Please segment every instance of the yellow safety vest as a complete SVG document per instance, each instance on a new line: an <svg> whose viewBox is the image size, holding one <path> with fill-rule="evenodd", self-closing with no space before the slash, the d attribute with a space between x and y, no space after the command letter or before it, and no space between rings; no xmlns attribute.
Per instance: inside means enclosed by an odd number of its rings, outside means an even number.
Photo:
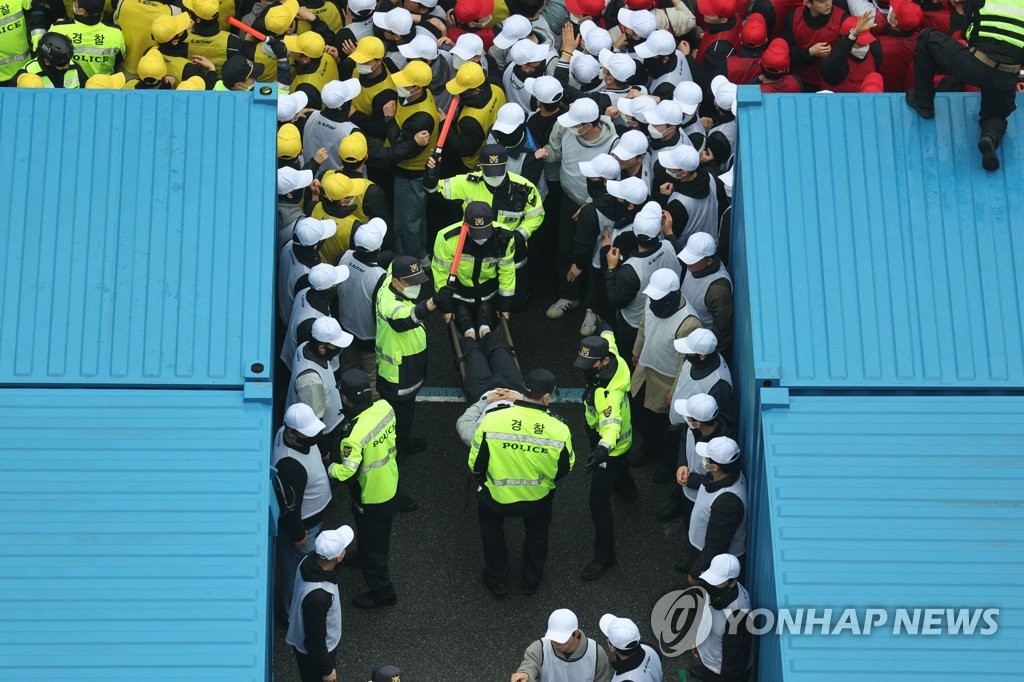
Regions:
<svg viewBox="0 0 1024 682"><path fill-rule="evenodd" d="M395 331L387 320L408 318L416 304L412 301L397 295L390 287L392 279L390 271L379 288L375 305L376 327L375 348L378 377L383 380L392 384L399 384L401 367L404 359L424 352L427 348L426 334L422 323L405 332ZM404 390L409 393L414 393L420 385L399 387L399 394Z"/></svg>
<svg viewBox="0 0 1024 682"><path fill-rule="evenodd" d="M14 77L31 59L31 45L26 27L27 21L26 12L30 10L32 4L31 0L11 0L0 5L0 80L8 80Z"/></svg>
<svg viewBox="0 0 1024 682"><path fill-rule="evenodd" d="M219 79L221 73L221 69L227 58L228 42L231 36L227 31L221 31L212 36L199 35L189 32L186 39L188 50L187 54L190 59L195 56L203 56L210 60L216 68Z"/></svg>
<svg viewBox="0 0 1024 682"><path fill-rule="evenodd" d="M124 35L120 29L101 23L92 25L77 22L70 24L60 24L52 26L49 30L65 35L74 45L74 61L82 67L87 78L99 73L108 75L113 73L118 55L124 56L127 50Z"/></svg>
<svg viewBox="0 0 1024 682"><path fill-rule="evenodd" d="M496 85L490 83L491 93L491 98L483 108L466 107L460 112L458 120L469 118L476 120L482 127L486 139L497 118L497 110L507 102L504 92ZM479 150L476 150L472 155L462 157L463 163L467 169L474 169L479 162Z"/></svg>
<svg viewBox="0 0 1024 682"><path fill-rule="evenodd" d="M332 32L336 34L343 28L344 24L343 19L336 5L332 1L328 0L321 5L323 6L316 8L308 8L317 18L325 23ZM297 34L301 34L312 30L312 23L304 20L299 20L297 27Z"/></svg>
<svg viewBox="0 0 1024 682"><path fill-rule="evenodd" d="M268 55L265 49L265 44L260 43L256 45L253 61L264 66L263 74L258 78L258 82L276 82L278 73L278 63L277 58L272 55Z"/></svg>
<svg viewBox="0 0 1024 682"><path fill-rule="evenodd" d="M364 224L368 219L363 208L363 199L368 188L375 183L364 178L350 178L356 189L355 211L348 216L339 218L328 214L323 207L322 201L316 203L312 210L311 217L319 219L332 219L338 227L336 233L322 243L320 250L321 260L325 263L336 264L341 257L350 247L351 234L356 221ZM328 171L323 177L328 175L338 171Z"/></svg>
<svg viewBox="0 0 1024 682"><path fill-rule="evenodd" d="M26 72L38 74L43 81L45 88L55 88L55 85L51 79L43 70L41 65L38 60L34 60L25 67ZM84 83L80 82L77 69L71 68L65 72L62 88L67 89L75 89L84 87Z"/></svg>
<svg viewBox="0 0 1024 682"><path fill-rule="evenodd" d="M125 70L132 74L136 73L139 60L150 48L157 45L151 34L153 21L160 16L168 16L181 12L176 8L172 9L169 5L153 0L122 0L115 15L115 21L121 28L126 45L126 52L124 64Z"/></svg>
<svg viewBox="0 0 1024 682"><path fill-rule="evenodd" d="M296 74L293 67L293 75L290 87L290 91L295 91L299 85L306 83L310 84L319 92L325 84L331 81L339 79L339 73L337 64L331 56L325 52L321 58L319 68L315 72L308 74Z"/></svg>
<svg viewBox="0 0 1024 682"><path fill-rule="evenodd" d="M632 441L630 399L630 374L628 366L620 355L612 332L605 332L600 335L608 341L610 353L615 356L617 364L615 373L606 386L596 388L589 400L584 401L585 417L588 426L596 432L599 438L599 444L607 447L611 457L621 456L629 451Z"/></svg>
<svg viewBox="0 0 1024 682"><path fill-rule="evenodd" d="M417 171L425 170L427 161L434 152L440 133L440 122L435 101L429 89L424 88L425 98L420 102L410 105L403 105L400 100L396 109L395 118L396 124L401 128L408 119L415 114L420 112L428 114L433 120L433 128L430 140L426 146L422 148L419 154L411 158L400 161L396 164L400 168Z"/></svg>
<svg viewBox="0 0 1024 682"><path fill-rule="evenodd" d="M329 465L329 476L344 482L355 475L360 488L359 504L378 504L390 501L397 492L399 473L396 457L396 443L397 425L394 410L386 400L379 399L355 417L350 430L340 443L341 462Z"/></svg>
<svg viewBox="0 0 1024 682"><path fill-rule="evenodd" d="M385 65L385 77L377 83L370 85L366 85L360 77L362 88L359 94L353 99L352 103L356 110L368 116L373 114L372 104L375 97L386 90L395 90L395 86L390 74Z"/></svg>
<svg viewBox="0 0 1024 682"><path fill-rule="evenodd" d="M997 3L987 1L977 10L973 21L965 34L968 39L978 37L1003 42L1018 48L1024 48L1024 0L1001 0Z"/></svg>

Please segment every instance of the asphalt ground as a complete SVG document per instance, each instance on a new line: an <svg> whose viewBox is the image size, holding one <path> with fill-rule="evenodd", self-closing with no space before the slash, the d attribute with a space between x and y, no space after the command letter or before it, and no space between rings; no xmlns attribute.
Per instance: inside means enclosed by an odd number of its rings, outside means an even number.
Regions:
<svg viewBox="0 0 1024 682"><path fill-rule="evenodd" d="M364 612L351 606L350 598L366 589L358 568L340 569L343 604L343 635L338 657L338 679L347 682L367 682L372 665L386 660L401 667L405 682L464 682L507 681L518 666L525 648L544 633L550 611L566 606L577 614L582 631L606 645L597 625L601 615L608 612L635 620L648 644L654 644L650 621L651 607L665 592L685 587L685 577L672 569L686 537L680 521L660 525L654 512L667 501L669 487L652 484L653 465L632 470L640 495L636 501L613 498L618 565L595 582L582 582L577 575L591 557L593 529L588 506L589 477L583 471L589 451L580 404L560 403L551 407L571 428L578 457L574 471L558 485L545 576L538 592L528 597L520 593L518 575L523 533L519 519L506 521L510 560L509 596L499 602L480 583L483 562L475 502L466 495L467 451L453 428L464 402L423 402L417 405L415 433L429 439L429 450L399 463L404 490L418 501L419 510L395 517L390 567L398 599L397 605ZM580 388L583 380L571 364L576 353L583 312L577 308L558 320L548 320L543 314L555 295L538 293L525 312L513 316L510 326L522 368L545 367L556 373L561 388ZM428 324L430 364L428 387L461 387L449 338L438 318ZM274 670L277 681L298 680L293 654L284 642L284 628L275 628ZM328 516L327 528L352 522L347 491L340 491ZM680 659L664 659L665 680L676 680Z"/></svg>

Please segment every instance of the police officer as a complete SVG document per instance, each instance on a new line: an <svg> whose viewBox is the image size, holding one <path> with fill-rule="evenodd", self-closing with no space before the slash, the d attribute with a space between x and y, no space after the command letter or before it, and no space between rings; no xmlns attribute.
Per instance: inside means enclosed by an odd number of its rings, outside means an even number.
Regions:
<svg viewBox="0 0 1024 682"><path fill-rule="evenodd" d="M411 437L415 413L415 398L425 379L427 367L427 340L424 325L428 316L437 309L448 310L452 303L452 290L447 286L442 288L431 298L420 300L421 285L429 280L416 258L401 255L392 261L388 276L378 290L375 298L376 334L377 390L393 407L397 422L397 447L400 454L406 456L427 449L424 439Z"/></svg>
<svg viewBox="0 0 1024 682"><path fill-rule="evenodd" d="M382 220L374 218L358 228L352 238L352 249L345 252L340 263L348 268L350 276L338 286L338 318L343 328L354 336L353 343L341 353L341 364L344 369L360 368L368 374L373 392L376 398L376 367L375 350L376 320L374 306L377 291L382 284L387 274L381 263L381 248L387 227Z"/></svg>
<svg viewBox="0 0 1024 682"><path fill-rule="evenodd" d="M1024 0L1005 0L999 3L982 0L966 0L968 23L964 36L967 40L967 46L933 28L927 28L919 35L914 62L914 87L906 95L907 102L924 118L934 118L934 77L937 72L946 73L967 84L977 86L982 91L979 118L981 133L978 148L982 155L982 167L990 171L999 169L999 159L996 151L1006 130L1008 117L1015 108L1015 91L1024 57Z"/></svg>
<svg viewBox="0 0 1024 682"><path fill-rule="evenodd" d="M593 558L580 574L580 578L586 581L595 580L616 564L613 518L610 498L614 489L628 499L636 499L637 492L629 470L627 454L632 444L631 416L629 399L630 375L627 363L619 356L612 330L602 321L600 335L583 338L574 366L583 371L585 382L583 401L590 440L593 447L586 469L592 475L589 498L589 505L595 529Z"/></svg>
<svg viewBox="0 0 1024 682"><path fill-rule="evenodd" d="M546 410L555 389L555 376L547 370L535 369L525 375L523 397L510 406L491 410L484 417L476 431L467 463L479 483L477 490L478 510L485 562L482 582L495 597L502 598L507 595L508 558L503 524L506 516L523 517L525 534L520 586L524 594L534 594L541 580L548 549L548 534L552 513L552 504L556 483L573 468L575 460L568 426Z"/></svg>
<svg viewBox="0 0 1024 682"><path fill-rule="evenodd" d="M43 80L44 87L72 89L83 87L87 79L84 71L81 66L73 62L74 50L72 42L64 35L50 31L44 34L40 39L37 49L37 58L26 65L25 72L36 74Z"/></svg>
<svg viewBox="0 0 1024 682"><path fill-rule="evenodd" d="M276 569L278 606L281 614L289 615L296 569L303 557L313 551L316 538L319 534L324 512L331 500L330 485L317 442L324 429L324 423L318 419L310 407L302 403L296 403L285 411L284 424L275 435L272 454L272 464L277 470L273 483L281 512L279 522Z"/></svg>
<svg viewBox="0 0 1024 682"><path fill-rule="evenodd" d="M445 316L446 325L453 317L459 332L471 338L482 336L495 327L497 322L496 313L508 318L515 292L516 271L514 262L515 246L510 234L506 231L493 229L493 210L486 203L474 201L468 204L464 215L468 231L452 288L456 303L454 312ZM432 271L435 289L439 289L447 283L464 223L458 223L438 232L433 251Z"/></svg>
<svg viewBox="0 0 1024 682"><path fill-rule="evenodd" d="M353 337L342 329L333 317L322 317L314 322L312 329L312 340L299 345L292 361L292 374L287 396L287 408L299 402L310 405L317 417L325 422L325 432L320 441L322 455L329 459L337 450L339 436L343 423L343 408L335 374L338 368L337 358L341 351L351 343Z"/></svg>
<svg viewBox="0 0 1024 682"><path fill-rule="evenodd" d="M110 75L121 68L127 50L123 34L120 28L106 24L101 21L105 0L75 0L73 7L74 22L69 24L57 24L52 27L51 31L60 33L68 37L75 46L74 61L81 66L88 78L98 73Z"/></svg>
<svg viewBox="0 0 1024 682"><path fill-rule="evenodd" d="M0 33L0 86L14 85L18 73L30 62L32 55L30 36L41 36L45 31L45 16L41 10L34 10L32 0L16 0L0 4L0 22L5 30Z"/></svg>
<svg viewBox="0 0 1024 682"><path fill-rule="evenodd" d="M388 568L392 519L397 510L397 494L399 475L397 460L395 413L386 400L373 400L369 376L360 369L351 369L342 373L339 382L343 405L348 417L340 444L340 463L331 463L328 472L331 477L340 481L351 481L354 519L359 537L359 556L363 575L369 590L354 597L351 603L359 609L368 609L397 603Z"/></svg>

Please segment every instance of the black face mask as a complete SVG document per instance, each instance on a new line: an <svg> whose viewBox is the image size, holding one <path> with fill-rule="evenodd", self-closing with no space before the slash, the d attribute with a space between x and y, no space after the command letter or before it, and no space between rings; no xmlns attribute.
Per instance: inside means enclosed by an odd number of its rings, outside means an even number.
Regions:
<svg viewBox="0 0 1024 682"><path fill-rule="evenodd" d="M602 212L610 218L617 221L629 217L631 214L627 204L620 200L617 199L609 205L607 209L603 209Z"/></svg>
<svg viewBox="0 0 1024 682"><path fill-rule="evenodd" d="M593 367L588 368L581 370L586 384L590 384L594 383L597 379L600 373L600 369Z"/></svg>
<svg viewBox="0 0 1024 682"><path fill-rule="evenodd" d="M656 317L663 318L668 318L678 310L681 297L681 291L675 291L658 300L650 300L650 307L651 311Z"/></svg>
<svg viewBox="0 0 1024 682"><path fill-rule="evenodd" d="M607 195L606 184L603 180L588 179L586 180L587 186L587 193L590 198L595 199Z"/></svg>
<svg viewBox="0 0 1024 682"><path fill-rule="evenodd" d="M340 354L342 349L336 347L332 349L326 349L322 357L329 361L335 358Z"/></svg>
<svg viewBox="0 0 1024 682"><path fill-rule="evenodd" d="M334 299L337 293L337 285L323 290L317 290L312 288L307 292L306 297L307 301L314 307L320 310L326 309Z"/></svg>
<svg viewBox="0 0 1024 682"><path fill-rule="evenodd" d="M298 448L307 450L317 443L316 437L308 437L296 432L293 438L294 443Z"/></svg>
<svg viewBox="0 0 1024 682"><path fill-rule="evenodd" d="M355 203L347 206L341 206L334 202L329 202L324 204L324 209L326 213L334 217L343 218L355 213L357 207Z"/></svg>
<svg viewBox="0 0 1024 682"><path fill-rule="evenodd" d="M507 148L517 147L523 140L525 133L523 127L518 127L511 133L504 133L496 131L492 131L493 136L497 142Z"/></svg>
<svg viewBox="0 0 1024 682"><path fill-rule="evenodd" d="M307 64L301 64L296 62L292 65L297 74L308 74L315 73L319 68L321 63L322 57L321 58L311 59Z"/></svg>

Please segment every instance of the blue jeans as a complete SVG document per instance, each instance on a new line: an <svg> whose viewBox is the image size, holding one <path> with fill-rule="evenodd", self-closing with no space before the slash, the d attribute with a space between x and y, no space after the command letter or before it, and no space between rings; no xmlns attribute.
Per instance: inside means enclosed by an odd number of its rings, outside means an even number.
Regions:
<svg viewBox="0 0 1024 682"><path fill-rule="evenodd" d="M296 548L288 536L281 534L277 536L276 566L277 584L277 601L279 613L289 614L292 599L295 576L300 561L315 549L315 541L322 528L322 524L319 523L307 530L307 540L303 548Z"/></svg>
<svg viewBox="0 0 1024 682"><path fill-rule="evenodd" d="M396 175L394 179L394 227L403 253L421 260L426 254L426 234L425 217L426 195L421 178L409 178Z"/></svg>

